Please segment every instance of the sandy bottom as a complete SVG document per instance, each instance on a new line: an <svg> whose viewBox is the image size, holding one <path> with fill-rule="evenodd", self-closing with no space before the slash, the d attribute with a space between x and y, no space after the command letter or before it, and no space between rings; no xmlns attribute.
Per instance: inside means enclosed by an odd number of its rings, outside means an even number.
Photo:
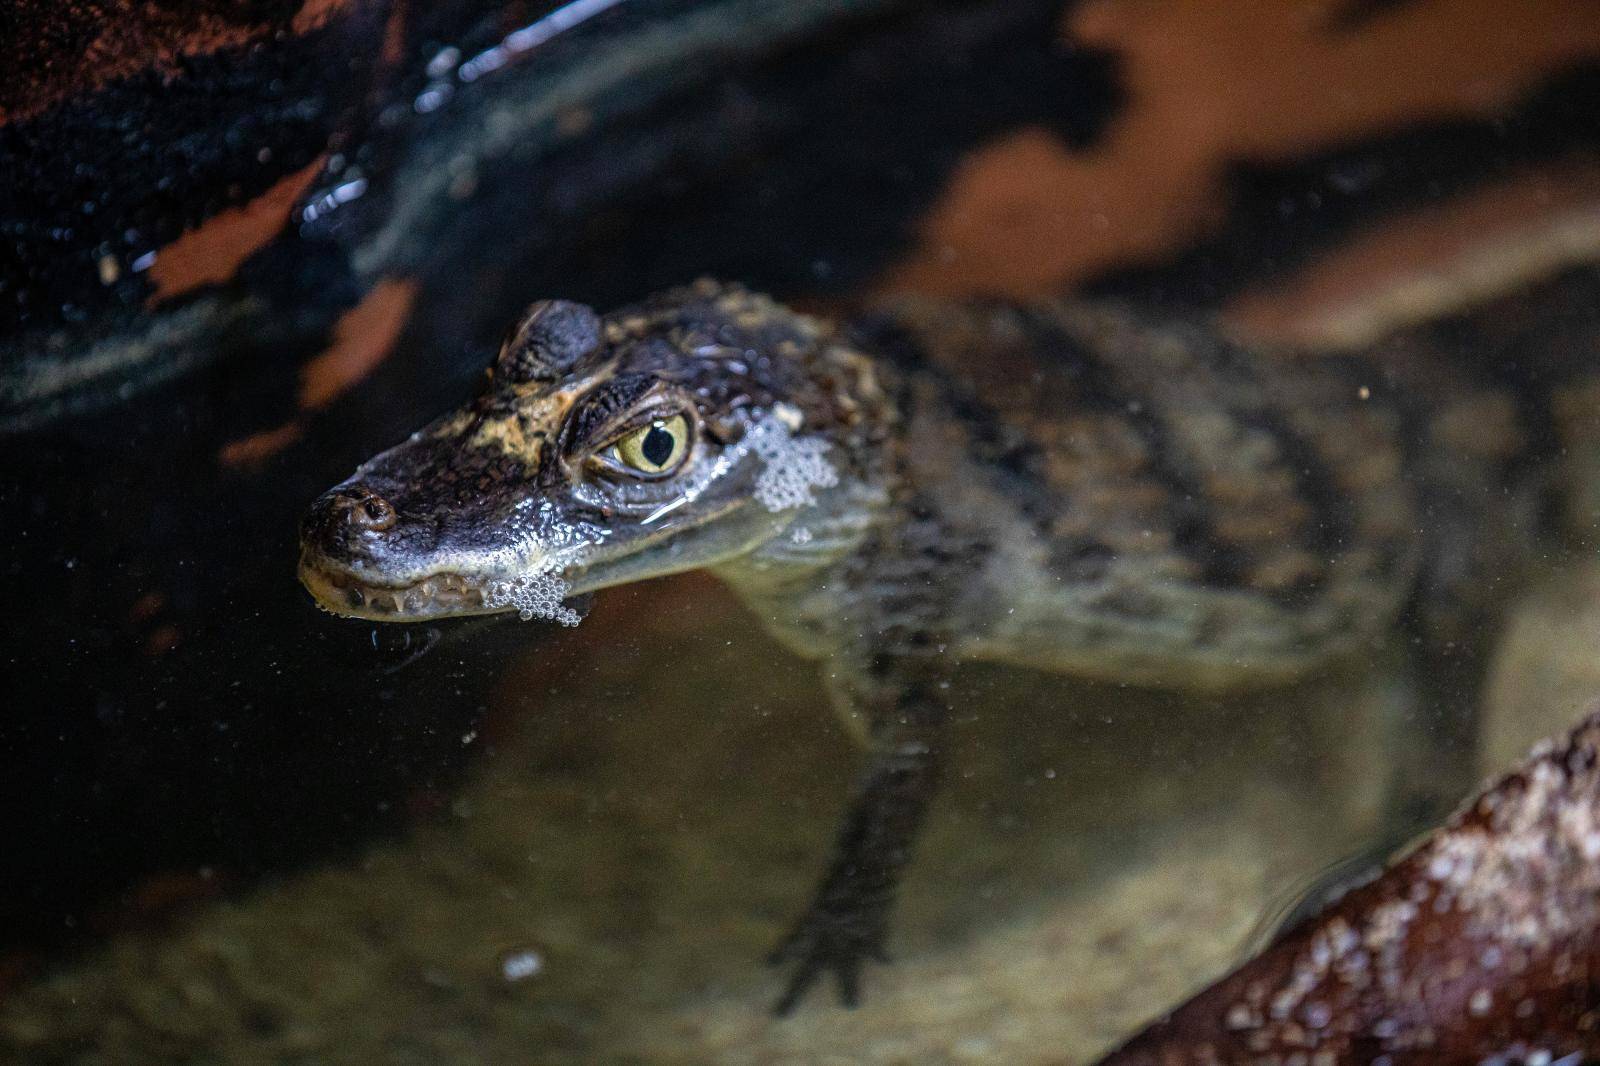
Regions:
<svg viewBox="0 0 1600 1066"><path fill-rule="evenodd" d="M438 813L418 819L403 838L370 844L356 861L294 873L195 908L168 928L128 931L15 989L0 1007L0 1060L45 1063L488 1063L1081 1063L1234 963L1258 923L1318 870L1372 842L1385 775L1388 725L1404 698L1377 668L1366 681L1349 672L1227 703L1186 700L984 668L962 677L953 769L905 888L893 942L896 964L868 972L865 1006L848 1012L822 987L785 1021L767 1014L780 982L760 961L812 890L856 764L856 753L828 712L814 668L777 650L715 584L693 576L609 594L579 630L542 638L498 680L491 718L463 743L482 748L472 779ZM1581 597L1543 593L1513 627L1497 690L1518 691L1518 671L1556 673L1555 635L1600 630L1600 594L1577 619ZM1491 718L1494 736L1546 731L1543 724Z"/></svg>

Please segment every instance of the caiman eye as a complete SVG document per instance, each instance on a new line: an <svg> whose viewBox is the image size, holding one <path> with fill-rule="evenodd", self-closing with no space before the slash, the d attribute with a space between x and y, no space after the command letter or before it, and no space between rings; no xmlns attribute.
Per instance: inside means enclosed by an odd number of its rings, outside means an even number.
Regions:
<svg viewBox="0 0 1600 1066"><path fill-rule="evenodd" d="M612 457L623 466L651 475L666 473L674 469L682 462L688 451L690 428L687 418L680 414L668 418L655 420L618 441L610 450Z"/></svg>

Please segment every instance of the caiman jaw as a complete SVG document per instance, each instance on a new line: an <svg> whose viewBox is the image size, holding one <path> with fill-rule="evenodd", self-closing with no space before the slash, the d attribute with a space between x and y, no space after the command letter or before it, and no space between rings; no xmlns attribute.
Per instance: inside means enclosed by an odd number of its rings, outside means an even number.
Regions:
<svg viewBox="0 0 1600 1066"><path fill-rule="evenodd" d="M485 606L485 584L457 573L441 572L411 584L393 586L370 583L348 572L322 565L303 555L299 570L300 580L321 608L335 614L378 621L421 621L440 617L487 613L499 609Z"/></svg>

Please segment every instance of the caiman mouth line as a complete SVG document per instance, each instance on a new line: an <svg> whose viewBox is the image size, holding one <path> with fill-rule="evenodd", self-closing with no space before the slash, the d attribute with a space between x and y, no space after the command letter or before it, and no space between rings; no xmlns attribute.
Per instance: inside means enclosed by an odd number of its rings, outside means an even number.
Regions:
<svg viewBox="0 0 1600 1066"><path fill-rule="evenodd" d="M521 613L524 619L576 617L559 608L562 599L615 581L593 582L597 557L587 552L569 552L564 566L544 556L545 568L529 564L509 572L490 572L474 578L459 571L438 571L410 583L392 583L377 575L357 574L307 543L303 544L298 577L320 608L337 615L381 622L413 622L502 613ZM684 531L660 527L634 539L627 554L610 562L626 569L629 564L652 558L651 548L685 536ZM717 528L717 521L744 506L743 500L729 500L709 509L695 525L701 531ZM518 598L518 587L542 581L558 588L541 590L551 597L546 607L529 607ZM656 576L687 568L681 565L655 568L620 577L624 581Z"/></svg>
<svg viewBox="0 0 1600 1066"><path fill-rule="evenodd" d="M441 616L480 613L502 608L486 608L484 601L484 582L451 572L441 572L414 583L403 585L379 585L368 582L346 571L330 568L310 559L301 559L300 579L321 607L337 614L386 621L422 620Z"/></svg>

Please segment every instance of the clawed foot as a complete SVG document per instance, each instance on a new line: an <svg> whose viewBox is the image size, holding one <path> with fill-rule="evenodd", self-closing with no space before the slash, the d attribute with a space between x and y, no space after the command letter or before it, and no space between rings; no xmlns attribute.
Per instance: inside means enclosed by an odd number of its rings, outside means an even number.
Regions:
<svg viewBox="0 0 1600 1066"><path fill-rule="evenodd" d="M886 916L880 907L867 912L846 907L834 909L822 904L815 904L768 958L769 966L794 966L784 992L773 1009L777 1016L788 1016L811 986L830 971L836 978L842 1003L851 1009L860 1003L860 974L864 961L889 962L884 947Z"/></svg>

